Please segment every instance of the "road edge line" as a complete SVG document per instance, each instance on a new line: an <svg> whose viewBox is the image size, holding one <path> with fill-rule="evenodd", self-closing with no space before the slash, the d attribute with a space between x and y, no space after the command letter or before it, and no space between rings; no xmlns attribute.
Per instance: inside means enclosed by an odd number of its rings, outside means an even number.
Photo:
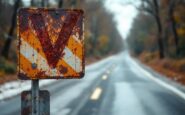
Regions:
<svg viewBox="0 0 185 115"><path fill-rule="evenodd" d="M157 83L167 89L171 91L180 97L185 100L185 93L180 90L177 88L173 86L168 84L168 83L165 82L160 79L159 79L156 77L155 77L150 73L138 64L134 59L130 57L130 58L132 62L137 68L141 70L141 72L149 78Z"/></svg>

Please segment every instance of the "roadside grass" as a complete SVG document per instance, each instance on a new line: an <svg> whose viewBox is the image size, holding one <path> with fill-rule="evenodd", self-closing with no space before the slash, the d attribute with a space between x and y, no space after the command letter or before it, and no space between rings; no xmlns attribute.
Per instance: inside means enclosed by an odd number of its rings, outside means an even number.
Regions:
<svg viewBox="0 0 185 115"><path fill-rule="evenodd" d="M17 79L16 74L16 64L13 62L6 60L5 59L1 57L0 60L0 84L2 84L9 81L16 80Z"/></svg>
<svg viewBox="0 0 185 115"><path fill-rule="evenodd" d="M159 60L158 52L151 53L147 52L143 52L139 57L140 60L147 65L151 67L155 70L162 74L163 74L167 77L180 83L185 85L185 59L178 59L166 58L161 60L160 58Z"/></svg>

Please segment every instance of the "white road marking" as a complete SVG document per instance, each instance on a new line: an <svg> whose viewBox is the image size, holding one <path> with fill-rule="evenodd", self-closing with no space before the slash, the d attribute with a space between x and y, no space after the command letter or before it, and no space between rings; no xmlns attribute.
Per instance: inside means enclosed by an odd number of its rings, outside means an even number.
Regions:
<svg viewBox="0 0 185 115"><path fill-rule="evenodd" d="M136 67L139 69L140 69L141 72L152 80L159 84L160 85L173 92L177 95L181 97L181 98L185 100L185 93L173 86L168 84L165 82L152 75L152 74L145 70L141 67L134 61L131 59L130 58L130 62L132 62L135 66Z"/></svg>
<svg viewBox="0 0 185 115"><path fill-rule="evenodd" d="M102 80L107 80L108 76L107 75L103 75L102 78Z"/></svg>
<svg viewBox="0 0 185 115"><path fill-rule="evenodd" d="M99 87L97 87L93 93L90 98L92 100L98 100L102 92L102 89Z"/></svg>

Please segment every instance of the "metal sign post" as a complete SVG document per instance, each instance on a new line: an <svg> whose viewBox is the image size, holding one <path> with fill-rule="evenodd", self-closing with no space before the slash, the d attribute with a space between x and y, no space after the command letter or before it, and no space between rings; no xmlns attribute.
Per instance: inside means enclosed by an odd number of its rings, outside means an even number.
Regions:
<svg viewBox="0 0 185 115"><path fill-rule="evenodd" d="M17 22L17 26L18 30L17 32L18 38L18 77L22 80L32 80L32 85L31 90L27 91L23 91L21 94L21 115L50 115L50 93L46 90L39 90L39 79L68 79L70 78L75 79L84 77L85 69L84 44L84 14L82 10L76 9L58 9L50 8L52 9L40 8L21 8L18 13ZM72 1L75 3L75 0Z"/></svg>
<svg viewBox="0 0 185 115"><path fill-rule="evenodd" d="M50 95L48 91L46 90L40 90L38 91L40 92L36 93L38 88L35 87L35 85L32 86L36 88L36 89L29 91L23 91L21 94L21 115L50 115ZM38 81L34 81L31 83L35 84L39 84L35 82L37 82ZM39 98L37 94L40 93L39 94ZM34 92L32 95L32 91ZM37 100L38 99L40 100Z"/></svg>
<svg viewBox="0 0 185 115"><path fill-rule="evenodd" d="M36 80L32 80L32 84L31 89L32 94L31 98L32 102L32 115L39 115L39 80L38 79Z"/></svg>

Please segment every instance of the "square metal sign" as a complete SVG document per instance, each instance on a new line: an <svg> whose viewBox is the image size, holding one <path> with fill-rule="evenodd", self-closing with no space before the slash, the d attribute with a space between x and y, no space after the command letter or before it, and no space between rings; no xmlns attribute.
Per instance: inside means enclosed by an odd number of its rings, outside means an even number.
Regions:
<svg viewBox="0 0 185 115"><path fill-rule="evenodd" d="M76 78L80 78L84 76L85 62L84 57L84 45L83 26L84 14L82 10L73 9L57 9L35 8L37 9L31 8L23 8L18 11L17 20L18 33L17 31L18 39L18 75L20 79L57 79Z"/></svg>
<svg viewBox="0 0 185 115"><path fill-rule="evenodd" d="M39 115L50 115L50 95L48 91L44 90L40 90L39 93ZM21 115L31 115L32 113L32 102L31 97L32 99L31 95L32 97L31 91L23 91L21 94Z"/></svg>

